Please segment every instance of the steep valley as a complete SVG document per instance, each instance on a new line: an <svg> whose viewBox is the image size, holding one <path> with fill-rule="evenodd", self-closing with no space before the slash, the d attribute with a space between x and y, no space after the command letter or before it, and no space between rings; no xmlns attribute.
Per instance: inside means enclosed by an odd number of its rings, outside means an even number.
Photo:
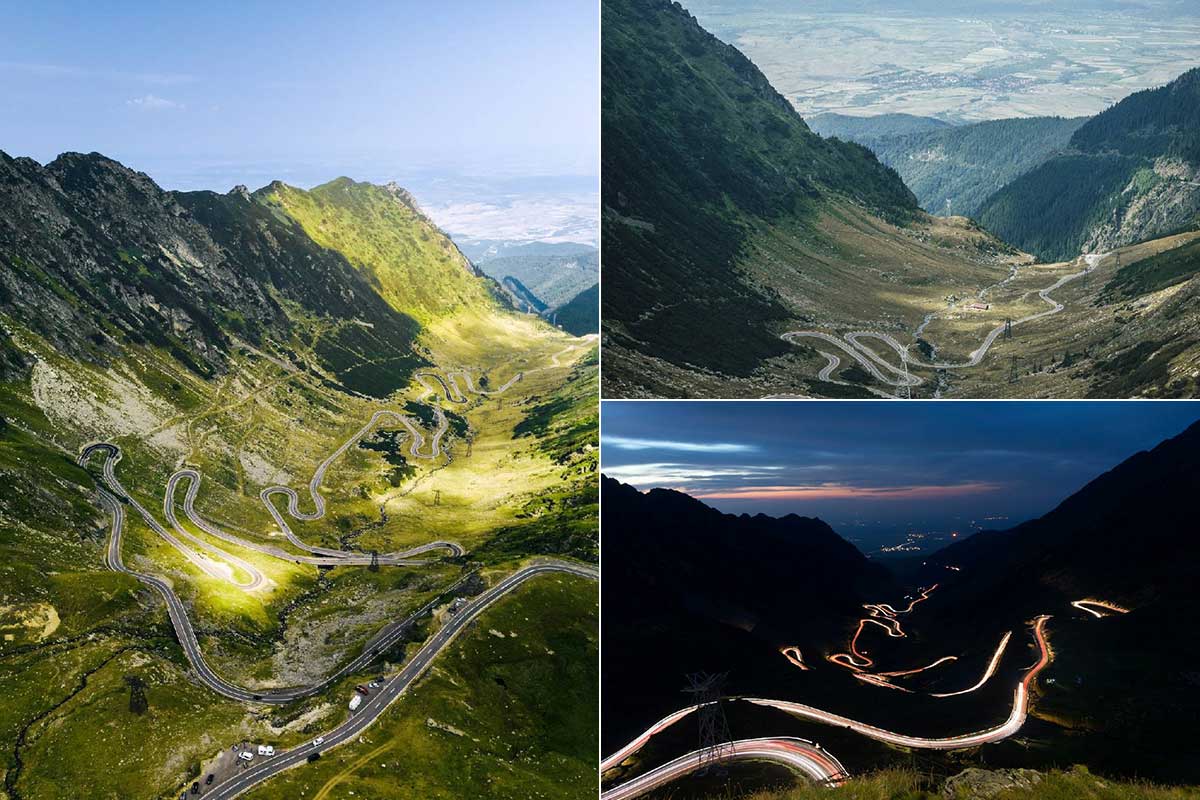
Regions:
<svg viewBox="0 0 1200 800"><path fill-rule="evenodd" d="M293 747L346 718L346 701L367 668L341 678L326 693L276 706L226 700L199 682L176 638L160 596L130 576L105 569L111 515L97 501L100 459L76 466L81 447L105 440L122 448L115 471L125 489L161 523L167 478L184 466L202 475L195 508L209 522L246 545L215 537L179 514L181 530L262 574L262 584L241 588L247 570L218 556L186 557L128 507L122 546L124 563L144 573L164 577L181 597L203 653L219 675L269 693L273 688L311 684L364 651L379 631L431 602L440 610L407 626L370 672L390 670L447 621L445 588L475 570L482 575L464 584L466 599L538 555L596 560L596 344L509 310L494 283L479 273L402 189L338 180L309 191L276 183L257 191L165 193L147 177L100 156L71 154L44 166L0 154L0 749L3 750L3 798L178 796L216 753L244 740ZM293 533L308 544L370 559L436 541L456 542L465 556L438 552L395 566L314 566L279 558L258 548L290 548L259 492L272 484L295 488L306 511L314 502L303 493L319 464L350 442L322 478L318 491L329 507L321 520L288 519ZM595 583L571 576L533 580L529 610L556 579L576 610L595 605ZM556 619L558 634L576 641L575 656L595 645L587 615ZM407 417L412 428L386 420L360 438L352 439L377 410L393 410ZM403 713L404 700L381 718Z"/></svg>

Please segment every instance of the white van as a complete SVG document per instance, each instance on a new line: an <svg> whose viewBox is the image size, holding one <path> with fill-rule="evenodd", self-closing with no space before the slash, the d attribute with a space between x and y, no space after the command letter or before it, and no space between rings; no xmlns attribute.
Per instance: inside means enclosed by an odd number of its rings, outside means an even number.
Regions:
<svg viewBox="0 0 1200 800"><path fill-rule="evenodd" d="M362 699L362 695L356 693L349 702L349 708L351 711L355 711L361 703Z"/></svg>
<svg viewBox="0 0 1200 800"><path fill-rule="evenodd" d="M259 745L257 748L258 755L263 756L272 756L275 754L275 750L273 746L267 745Z"/></svg>

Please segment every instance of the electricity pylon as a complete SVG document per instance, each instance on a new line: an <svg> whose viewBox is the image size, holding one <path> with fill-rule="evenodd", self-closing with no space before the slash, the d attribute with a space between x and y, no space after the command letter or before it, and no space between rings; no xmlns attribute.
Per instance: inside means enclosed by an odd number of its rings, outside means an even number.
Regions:
<svg viewBox="0 0 1200 800"><path fill-rule="evenodd" d="M689 684L683 691L692 695L697 709L699 728L698 767L697 774L704 775L712 768L719 765L724 757L733 751L732 739L722 703L721 691L727 674L692 673L686 676Z"/></svg>

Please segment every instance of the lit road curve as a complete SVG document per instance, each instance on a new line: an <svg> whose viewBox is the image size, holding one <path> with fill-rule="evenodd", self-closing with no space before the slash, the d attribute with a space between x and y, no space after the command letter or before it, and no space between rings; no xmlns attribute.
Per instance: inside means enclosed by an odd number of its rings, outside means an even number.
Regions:
<svg viewBox="0 0 1200 800"><path fill-rule="evenodd" d="M858 650L857 644L866 624L870 623L883 628L891 638L902 638L906 636L897 617L911 613L917 604L927 599L933 591L938 588L938 583L928 587L919 588L917 596L912 598L905 609L897 609L886 603L864 604L863 608L867 610L869 617L861 619L849 645L850 653L840 653L827 656L827 660L858 673L875 664L865 653Z"/></svg>
<svg viewBox="0 0 1200 800"><path fill-rule="evenodd" d="M323 744L315 747L311 741L300 746L257 761L253 765L206 792L203 796L209 800L229 800L242 794L258 784L290 768L304 764L313 752L324 752L355 739L416 681L438 655L452 642L456 635L490 606L528 580L538 575L557 573L567 573L593 580L598 578L597 569L565 561L548 560L532 564L508 576L463 607L436 633L430 638L403 668L363 701L359 708L346 722L323 735Z"/></svg>
<svg viewBox="0 0 1200 800"><path fill-rule="evenodd" d="M712 760L727 763L742 761L769 762L781 764L803 774L814 781L829 786L840 784L849 775L837 759L818 745L799 738L784 737L737 740ZM694 771L699 767L701 751L694 751L602 793L601 800L630 800L674 781Z"/></svg>
<svg viewBox="0 0 1200 800"><path fill-rule="evenodd" d="M1028 714L1029 688L1032 682L1050 661L1052 653L1045 639L1044 625L1050 616L1044 615L1034 620L1033 631L1039 650L1038 660L1015 687L1013 706L1008 718L999 725L979 732L943 738L918 737L891 732L807 705L788 701L759 698L737 697L728 699L782 710L795 716L856 731L864 736L897 745L918 749L949 750L967 748L1004 739L1015 734L1023 725ZM640 750L654 735L696 711L699 706L691 706L679 710L657 722L635 739L601 762L601 771L607 770Z"/></svg>
<svg viewBox="0 0 1200 800"><path fill-rule="evenodd" d="M1051 659L1051 651L1045 639L1044 626L1048 616L1037 617L1033 627L1034 635L1040 652L1039 659L1016 686L1012 709L1007 719L999 725L979 732L942 738L928 738L895 733L800 703L758 698L739 698L746 702L779 709L796 716L822 723L847 728L870 738L896 745L918 749L952 750L972 747L1001 740L1013 735L1023 726L1027 716L1029 700L1029 686Z"/></svg>
<svg viewBox="0 0 1200 800"><path fill-rule="evenodd" d="M979 681L965 689L954 692L930 694L936 698L943 698L967 694L975 691L982 687L994 674L1012 635L1011 631L1004 634Z"/></svg>
<svg viewBox="0 0 1200 800"><path fill-rule="evenodd" d="M1070 605L1091 615L1097 618L1101 618L1116 613L1124 614L1128 613L1129 609L1123 607L1107 601L1091 599L1084 599L1082 600L1072 601Z"/></svg>

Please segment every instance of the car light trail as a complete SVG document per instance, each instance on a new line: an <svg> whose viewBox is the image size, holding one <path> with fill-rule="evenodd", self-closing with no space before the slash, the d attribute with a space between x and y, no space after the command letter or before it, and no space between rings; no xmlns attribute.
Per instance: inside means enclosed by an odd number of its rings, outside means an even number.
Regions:
<svg viewBox="0 0 1200 800"><path fill-rule="evenodd" d="M613 754L601 761L600 768L602 772L614 767L639 750L648 742L651 737L674 724L707 704L708 703L690 706L679 710L661 719L632 741Z"/></svg>
<svg viewBox="0 0 1200 800"><path fill-rule="evenodd" d="M1107 601L1091 599L1084 599L1071 602L1072 606L1088 613L1097 618L1101 618L1109 615L1107 612L1124 614L1130 612L1128 609ZM1097 608L1091 608L1088 606L1094 606Z"/></svg>
<svg viewBox="0 0 1200 800"><path fill-rule="evenodd" d="M1016 733L1022 726L1027 716L1029 699L1029 687L1042 669L1050 662L1053 653L1045 639L1044 625L1049 616L1043 614L1034 621L1033 630L1040 652L1039 658L1015 688L1012 709L1007 719L999 725L979 732L950 737L938 738L919 737L896 733L803 704L786 701L756 698L740 698L746 702L778 709L799 717L852 730L870 738L896 745L918 749L950 750L967 748L1002 740Z"/></svg>
<svg viewBox="0 0 1200 800"><path fill-rule="evenodd" d="M789 662L798 668L806 671L810 669L804 662L800 649L796 646L786 646L780 648L779 652L785 656Z"/></svg>
<svg viewBox="0 0 1200 800"><path fill-rule="evenodd" d="M712 762L767 761L784 765L819 783L830 786L838 785L848 777L847 771L835 757L816 744L802 739L788 737L736 740L709 760L702 760L705 751L699 750L689 753L602 793L601 800L630 800L676 780Z"/></svg>
<svg viewBox="0 0 1200 800"><path fill-rule="evenodd" d="M868 617L860 619L858 627L850 643L850 653L840 653L827 656L828 661L856 672L860 672L864 669L873 666L874 662L864 652L860 652L857 648L858 639L867 623L875 624L885 629L891 638L902 638L906 636L896 618L898 615L911 613L916 604L926 600L939 584L935 584L929 587L918 589L919 596L911 599L907 608L899 611L887 603L867 604L863 606L868 612Z"/></svg>
<svg viewBox="0 0 1200 800"><path fill-rule="evenodd" d="M795 702L760 698L738 697L729 699L778 709L795 716L851 730L873 739L916 749L955 750L1000 741L1013 735L1022 727L1027 717L1030 687L1037 676L1051 661L1053 653L1045 637L1045 623L1051 616L1043 614L1033 621L1033 633L1039 649L1039 658L1015 687L1012 708L1007 719L997 726L977 732L944 738L919 737L896 733L807 705ZM695 711L699 706L691 706L666 717L601 763L602 771L611 768L642 748L652 736Z"/></svg>
<svg viewBox="0 0 1200 800"><path fill-rule="evenodd" d="M971 687L956 692L931 694L932 697L941 698L956 696L973 692L982 687L992 676L995 672L1013 632L1009 631L1003 636L986 669L979 681Z"/></svg>

